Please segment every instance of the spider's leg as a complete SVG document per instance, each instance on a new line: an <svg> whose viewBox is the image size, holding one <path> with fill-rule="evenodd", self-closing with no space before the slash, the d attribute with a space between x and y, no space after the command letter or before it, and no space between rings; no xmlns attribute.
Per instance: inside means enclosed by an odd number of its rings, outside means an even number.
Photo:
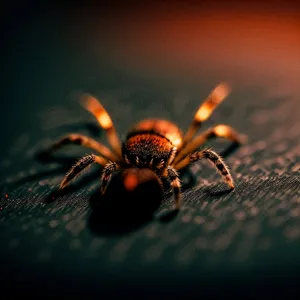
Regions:
<svg viewBox="0 0 300 300"><path fill-rule="evenodd" d="M228 85L224 83L220 83L209 95L206 99L200 106L197 111L192 122L189 127L183 139L183 142L181 147L184 147L193 137L197 131L201 126L203 122L207 120L220 103L226 98L229 93L229 89Z"/></svg>
<svg viewBox="0 0 300 300"><path fill-rule="evenodd" d="M180 191L181 185L178 173L173 167L169 166L168 166L167 170L168 176L169 179L173 190L175 201L175 209L180 209L181 203L181 189Z"/></svg>
<svg viewBox="0 0 300 300"><path fill-rule="evenodd" d="M193 139L183 148L182 148L180 152L177 152L177 154L172 164L172 165L176 165L183 158L190 153L191 153L197 150L198 148L209 140L213 138L218 138L218 137L227 139L228 140L237 145L245 143L247 139L245 135L240 134L231 127L226 125L221 124L211 128L200 134Z"/></svg>
<svg viewBox="0 0 300 300"><path fill-rule="evenodd" d="M180 170L188 165L193 163L203 158L204 158L210 161L216 168L230 188L232 189L234 188L234 184L233 179L230 173L229 169L223 160L217 153L210 149L206 149L204 150L195 152L191 154L179 162L175 167L176 170Z"/></svg>
<svg viewBox="0 0 300 300"><path fill-rule="evenodd" d="M113 172L117 171L119 167L118 166L116 163L112 162L111 162L107 164L106 164L102 172L101 179L100 178L101 186L101 193L104 194L106 190L108 184L111 178Z"/></svg>
<svg viewBox="0 0 300 300"><path fill-rule="evenodd" d="M100 125L105 131L107 135L108 141L115 153L120 159L122 158L121 149L121 144L115 128L113 123L109 115L105 109L99 101L94 97L90 95L86 95L82 97L82 99L81 103L85 109L95 116L95 117L98 121Z"/></svg>
<svg viewBox="0 0 300 300"><path fill-rule="evenodd" d="M99 165L105 166L107 163L106 159L103 158L103 157L92 154L83 157L70 169L64 178L60 185L60 189L64 188L79 175L90 166L94 163L101 164Z"/></svg>
<svg viewBox="0 0 300 300"><path fill-rule="evenodd" d="M45 151L48 153L50 153L58 150L65 146L72 144L79 145L83 146L84 147L90 148L98 152L99 154L112 161L118 161L118 157L113 153L112 154L111 150L102 144L91 138L80 134L69 134L67 135L62 137Z"/></svg>

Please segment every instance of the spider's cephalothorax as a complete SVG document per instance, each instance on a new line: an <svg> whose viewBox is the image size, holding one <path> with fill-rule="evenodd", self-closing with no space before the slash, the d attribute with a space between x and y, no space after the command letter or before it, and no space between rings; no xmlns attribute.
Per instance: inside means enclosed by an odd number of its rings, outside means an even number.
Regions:
<svg viewBox="0 0 300 300"><path fill-rule="evenodd" d="M132 167L145 168L151 168L156 174L161 175L163 172L170 164L175 157L178 145L182 142L182 135L178 128L170 122L163 120L149 119L151 120L145 120L137 124L130 130L122 147L122 155L125 162Z"/></svg>
<svg viewBox="0 0 300 300"><path fill-rule="evenodd" d="M97 154L91 154L83 157L72 167L63 180L59 187L63 188L85 169L93 163L101 164L103 168L101 178L101 190L103 194L114 171L127 169L124 173L124 185L129 190L134 190L139 183L155 178L161 183L160 179L165 177L169 179L174 192L176 209L180 208L180 182L178 172L188 165L204 158L210 161L216 168L230 188L234 188L233 180L228 168L221 157L211 149L198 150L200 146L212 138L219 137L226 138L235 143L239 144L245 141L245 137L239 134L232 128L226 125L219 125L212 127L195 137L194 136L201 125L212 113L215 108L220 104L229 93L229 87L225 84L219 84L210 94L198 109L188 130L184 136L175 124L165 120L150 119L142 121L130 129L125 141L121 144L111 119L107 112L97 99L89 95L84 95L82 103L85 108L96 117L100 125L106 132L112 150L92 138L77 134L70 134L63 137L50 148L50 152L58 149L67 144L78 144L95 150Z"/></svg>

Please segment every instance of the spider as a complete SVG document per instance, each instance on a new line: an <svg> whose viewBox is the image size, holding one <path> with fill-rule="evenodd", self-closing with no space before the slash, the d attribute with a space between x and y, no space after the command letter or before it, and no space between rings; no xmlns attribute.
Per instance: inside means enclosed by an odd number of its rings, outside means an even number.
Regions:
<svg viewBox="0 0 300 300"><path fill-rule="evenodd" d="M206 99L199 107L186 133L183 135L181 130L172 122L161 119L146 119L133 126L128 132L125 141L121 144L112 120L106 110L96 98L88 94L81 96L81 105L96 118L99 124L105 131L111 149L91 138L80 134L69 134L61 138L48 149L50 153L70 144L75 144L90 148L97 152L83 157L70 169L60 184L60 189L64 188L80 174L94 163L102 166L101 182L100 191L104 194L113 173L119 170L123 171L125 188L129 191L133 190L142 182L156 178L162 186L162 177L170 180L175 200L175 209L179 209L181 205L181 197L179 173L183 168L204 158L211 162L226 182L230 189L234 189L234 182L229 170L223 159L212 148L197 149L211 138L221 137L238 144L244 143L246 137L236 132L232 127L225 125L217 125L194 137L203 122L207 120L220 103L226 98L230 91L229 86L225 83L221 83L214 88Z"/></svg>

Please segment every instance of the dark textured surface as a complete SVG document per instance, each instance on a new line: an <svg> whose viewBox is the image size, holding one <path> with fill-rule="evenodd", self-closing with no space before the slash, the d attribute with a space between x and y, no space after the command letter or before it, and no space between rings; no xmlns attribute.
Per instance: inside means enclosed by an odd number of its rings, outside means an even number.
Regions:
<svg viewBox="0 0 300 300"><path fill-rule="evenodd" d="M72 296L96 293L100 296L107 292L118 295L142 294L151 297L159 293L165 297L193 294L219 294L232 287L239 287L231 293L247 294L281 289L289 292L296 288L296 274L300 266L300 199L299 156L300 124L298 95L267 93L262 89L235 87L229 97L216 111L205 127L220 123L229 124L248 136L249 142L226 158L236 183L236 190L229 193L216 172L205 162L193 165L191 171L194 184L183 191L183 209L175 216L166 216L173 202L170 192L166 191L163 201L155 186L145 187L149 192L140 196L140 202L115 191L121 189L117 179L109 186L112 205L103 207L109 211L95 211L94 204L101 200L97 192L100 170L96 167L69 188L63 196L56 197L53 193L67 170L77 158L89 151L74 146L60 152L54 162L40 162L34 157L37 151L67 132L77 132L104 139L94 119L77 104L77 90L85 90L99 97L111 115L122 138L133 123L147 117L165 118L177 122L182 129L186 129L197 106L218 82L216 78L188 85L171 84L152 80L143 80L103 66L100 72L84 53L69 56L70 50L61 39L55 39L39 49L40 57L36 57L29 36L22 53L14 56L20 60L12 70L19 70L21 65L31 76L16 75L17 87L13 93L15 101L8 104L7 114L1 122L4 129L14 114L16 121L9 131L3 133L10 145L2 149L1 172L0 227L0 258L2 285L8 287L11 294L28 292L52 297L58 294ZM209 144L220 152L228 145L225 141L214 141ZM159 206L151 219L142 208L148 207L152 211ZM17 112L13 106L19 102L23 110ZM32 62L39 67L27 69ZM144 214L139 216L138 205ZM87 77L81 73L89 69ZM51 44L57 51L51 51ZM86 62L81 65L80 58ZM27 82L20 81L27 77Z"/></svg>

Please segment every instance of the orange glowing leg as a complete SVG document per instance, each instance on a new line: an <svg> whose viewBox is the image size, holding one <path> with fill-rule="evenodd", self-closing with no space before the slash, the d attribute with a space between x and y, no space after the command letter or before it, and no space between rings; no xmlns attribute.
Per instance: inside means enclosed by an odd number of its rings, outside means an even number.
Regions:
<svg viewBox="0 0 300 300"><path fill-rule="evenodd" d="M206 143L209 140L213 138L217 138L218 137L227 139L231 141L236 144L241 144L246 143L247 139L245 135L242 135L237 132L231 127L226 125L221 124L214 127L210 128L197 136L184 147L181 149L180 153L177 154L172 165L175 165L180 162L180 160L190 153L194 152L196 150L202 145Z"/></svg>
<svg viewBox="0 0 300 300"><path fill-rule="evenodd" d="M220 103L226 98L230 91L229 87L228 85L224 83L220 83L210 94L204 102L200 105L188 130L183 139L183 142L182 147L184 147L192 138L200 127L202 123L208 119Z"/></svg>
<svg viewBox="0 0 300 300"><path fill-rule="evenodd" d="M102 144L89 137L79 134L69 134L61 138L56 142L48 149L47 148L47 152L51 153L60 149L65 146L73 144L74 145L79 145L85 147L90 148L98 152L99 154L112 161L118 160L118 158L115 154L111 152L111 150Z"/></svg>
<svg viewBox="0 0 300 300"><path fill-rule="evenodd" d="M100 125L105 131L106 132L109 143L114 151L118 156L120 159L121 157L121 144L116 131L113 123L109 115L105 109L98 100L94 97L90 95L86 95L82 97L82 101L81 102L84 108L96 117Z"/></svg>

